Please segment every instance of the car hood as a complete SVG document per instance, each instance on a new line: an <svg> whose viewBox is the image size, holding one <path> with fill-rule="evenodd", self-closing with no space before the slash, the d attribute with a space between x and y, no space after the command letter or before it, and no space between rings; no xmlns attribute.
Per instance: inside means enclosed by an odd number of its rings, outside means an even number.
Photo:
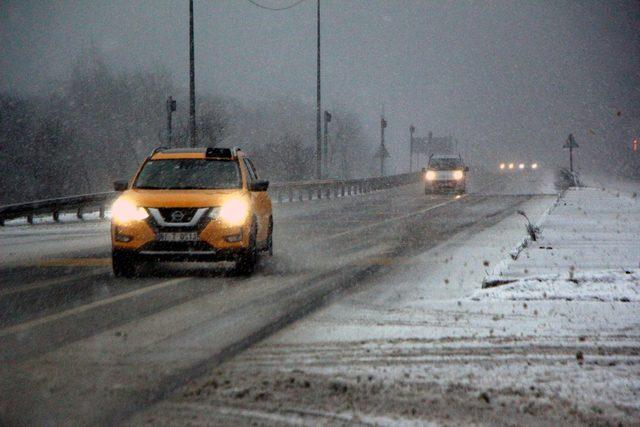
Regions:
<svg viewBox="0 0 640 427"><path fill-rule="evenodd" d="M247 192L239 189L217 190L158 190L136 189L131 189L124 192L121 197L126 198L138 206L143 207L154 207L158 208L169 207L203 207L220 206L227 200L231 198L244 196L248 194Z"/></svg>

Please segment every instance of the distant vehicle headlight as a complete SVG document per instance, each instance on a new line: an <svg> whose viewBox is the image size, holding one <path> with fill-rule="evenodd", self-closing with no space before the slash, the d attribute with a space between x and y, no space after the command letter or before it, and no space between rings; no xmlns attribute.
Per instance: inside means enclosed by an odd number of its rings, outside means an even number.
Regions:
<svg viewBox="0 0 640 427"><path fill-rule="evenodd" d="M505 163L501 163L499 166L500 169L503 170L504 170L506 166Z"/></svg>
<svg viewBox="0 0 640 427"><path fill-rule="evenodd" d="M514 169L514 165L513 163L509 163L508 168L510 169Z"/></svg>
<svg viewBox="0 0 640 427"><path fill-rule="evenodd" d="M525 164L524 163L520 163L518 167L520 168L518 169L523 169L525 168Z"/></svg>
<svg viewBox="0 0 640 427"><path fill-rule="evenodd" d="M464 176L463 171L459 170L457 170L453 172L453 177L455 180L459 180L463 179Z"/></svg>
<svg viewBox="0 0 640 427"><path fill-rule="evenodd" d="M243 198L234 198L227 201L218 209L215 208L211 211L210 216L217 214L217 217L229 225L234 226L242 225L246 220L249 213L249 205L247 200Z"/></svg>
<svg viewBox="0 0 640 427"><path fill-rule="evenodd" d="M432 170L428 170L426 173L425 178L430 181L436 179L436 172Z"/></svg>
<svg viewBox="0 0 640 427"><path fill-rule="evenodd" d="M531 167L532 169L536 169L538 168L538 164L537 163L533 163L532 165L531 163Z"/></svg>
<svg viewBox="0 0 640 427"><path fill-rule="evenodd" d="M132 201L122 197L117 199L112 206L112 219L117 222L121 223L125 223L133 221L140 221L146 219L149 215L145 208L136 206Z"/></svg>

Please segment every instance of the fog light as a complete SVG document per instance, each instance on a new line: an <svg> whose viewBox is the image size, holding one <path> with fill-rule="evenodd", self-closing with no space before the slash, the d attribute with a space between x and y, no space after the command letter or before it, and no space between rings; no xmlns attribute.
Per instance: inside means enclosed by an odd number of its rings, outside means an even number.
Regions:
<svg viewBox="0 0 640 427"><path fill-rule="evenodd" d="M242 233L237 234L228 236L225 237L225 240L230 243L238 242L242 240Z"/></svg>
<svg viewBox="0 0 640 427"><path fill-rule="evenodd" d="M118 242L129 242L133 240L133 237L128 235L120 234L116 234L115 236L115 240Z"/></svg>

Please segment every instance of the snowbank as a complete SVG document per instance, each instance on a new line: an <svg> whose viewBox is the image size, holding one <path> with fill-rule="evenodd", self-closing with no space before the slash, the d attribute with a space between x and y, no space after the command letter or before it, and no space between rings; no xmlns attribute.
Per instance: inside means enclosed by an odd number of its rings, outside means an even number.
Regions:
<svg viewBox="0 0 640 427"><path fill-rule="evenodd" d="M480 290L469 297L474 301L499 299L504 300L522 300L529 301L533 300L602 301L640 302L640 270L627 271L605 271L593 273L567 274L573 277L560 277L556 275L544 275L533 278L520 279L508 284Z"/></svg>

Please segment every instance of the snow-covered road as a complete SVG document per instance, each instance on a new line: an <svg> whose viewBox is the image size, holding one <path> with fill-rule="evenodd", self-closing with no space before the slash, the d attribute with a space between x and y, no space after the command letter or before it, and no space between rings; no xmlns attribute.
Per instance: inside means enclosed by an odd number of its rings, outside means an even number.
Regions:
<svg viewBox="0 0 640 427"><path fill-rule="evenodd" d="M1 399L0 421L30 423L108 423L118 421L170 395L171 391L200 377L253 344L329 302L341 300L347 292L375 290L385 304L403 296L416 303L465 296L472 285L467 279L488 268L522 236L522 222L514 213L520 208L535 216L556 198L547 196L531 196L548 184L531 177L493 177L475 181L468 196L425 196L419 184L350 198L279 205L275 212L276 257L266 260L252 278L229 277L224 265L169 265L135 280L117 280L110 274L107 225L103 222L25 227L8 227L0 232L3 283L0 294L0 395L16 397ZM438 280L421 291L412 290L412 285L426 274ZM486 256L466 264L456 257L482 250ZM513 232L486 231L506 221ZM334 326L331 340L335 342L348 324ZM393 288L386 284L393 277Z"/></svg>
<svg viewBox="0 0 640 427"><path fill-rule="evenodd" d="M640 205L638 199L599 189L570 190L557 203L555 197L531 200L519 206L535 222L541 222L541 235L513 260L510 254L525 238L524 219L515 212L488 226L466 228L417 256L395 260L393 268L371 280L369 285L296 323L200 378L133 419L131 424L172 424L188 418L193 424L274 424L454 425L475 424L500 425L581 425L585 424L636 425L640 415ZM499 277L512 283L481 290L485 277Z"/></svg>

